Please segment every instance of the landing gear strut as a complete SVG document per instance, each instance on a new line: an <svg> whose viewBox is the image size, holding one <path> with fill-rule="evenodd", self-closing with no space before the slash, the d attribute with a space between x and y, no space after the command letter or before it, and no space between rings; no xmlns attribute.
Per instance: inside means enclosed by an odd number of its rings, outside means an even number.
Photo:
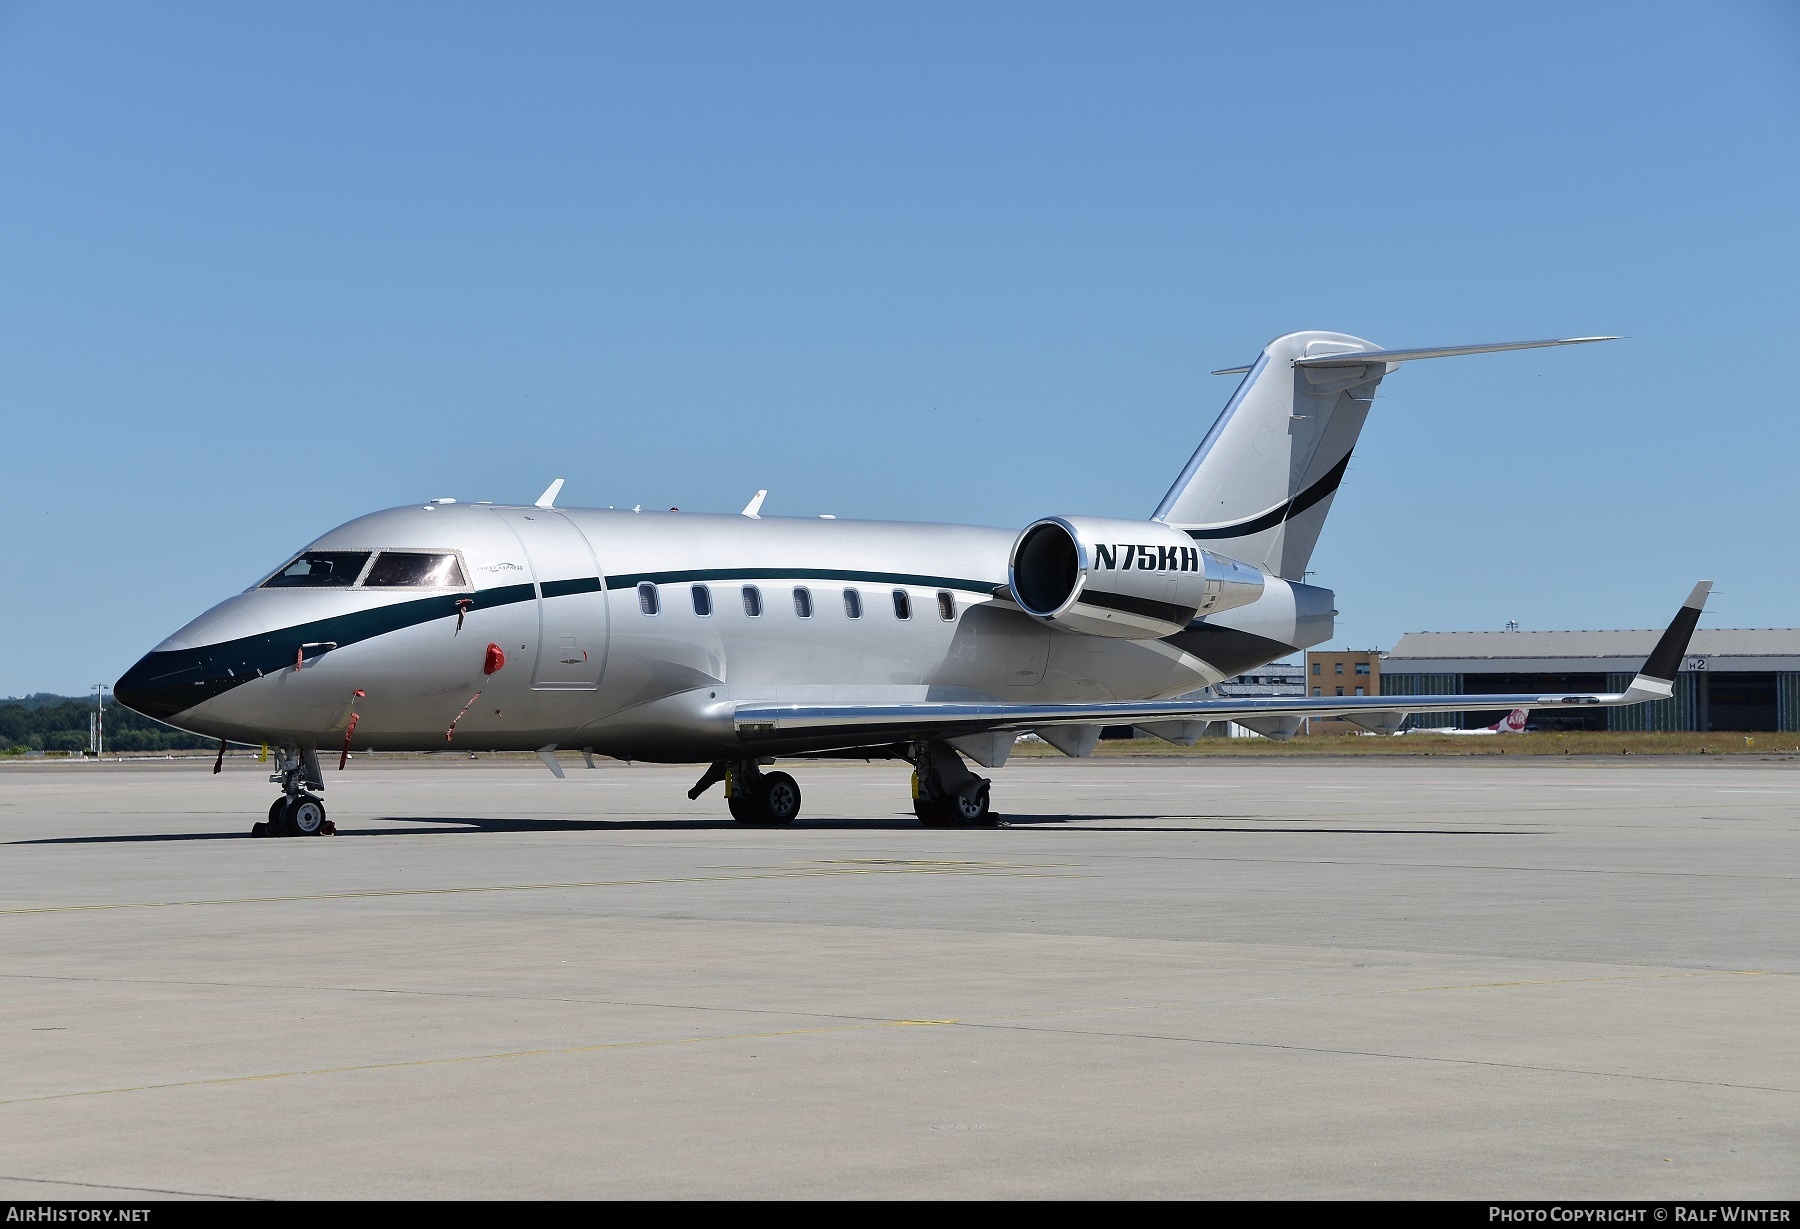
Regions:
<svg viewBox="0 0 1800 1229"><path fill-rule="evenodd" d="M318 793L323 791L323 777L314 748L282 747L279 771L270 776L270 782L282 785L283 793L270 807L267 821L254 824L251 831L253 836L335 836L336 827L327 817L323 802Z"/></svg>
<svg viewBox="0 0 1800 1229"><path fill-rule="evenodd" d="M793 777L785 772L763 773L757 760L715 762L689 792L690 799L695 799L715 782L725 781L728 808L733 818L746 825L771 826L790 824L798 816L801 805L801 790Z"/></svg>
<svg viewBox="0 0 1800 1229"><path fill-rule="evenodd" d="M932 740L912 743L907 756L914 765L913 784L913 809L922 824L928 827L982 827L994 825L997 821L990 808L990 782L970 771L956 752L944 741Z"/></svg>

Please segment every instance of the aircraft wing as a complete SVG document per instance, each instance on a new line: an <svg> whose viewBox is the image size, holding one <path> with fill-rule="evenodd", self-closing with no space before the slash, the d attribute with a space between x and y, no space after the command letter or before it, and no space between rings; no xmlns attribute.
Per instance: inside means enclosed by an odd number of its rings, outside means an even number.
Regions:
<svg viewBox="0 0 1800 1229"><path fill-rule="evenodd" d="M736 732L745 741L764 739L825 749L906 741L918 738L945 738L995 731L1027 731L1052 725L1135 725L1150 722L1346 716L1380 712L1462 711L1467 709L1594 707L1629 705L1671 697L1674 680L1711 587L1711 581L1698 582L1627 689L1617 693L1503 694L1277 698L1261 697L1172 700L1043 703L989 702L916 702L889 704L803 704L751 703L738 706L733 715Z"/></svg>

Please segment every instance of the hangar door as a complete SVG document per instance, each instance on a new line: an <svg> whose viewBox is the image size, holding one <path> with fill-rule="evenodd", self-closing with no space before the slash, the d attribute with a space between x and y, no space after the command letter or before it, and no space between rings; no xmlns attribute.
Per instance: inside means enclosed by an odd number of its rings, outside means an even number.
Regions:
<svg viewBox="0 0 1800 1229"><path fill-rule="evenodd" d="M536 584L539 633L531 686L538 690L597 690L603 673L608 631L606 603L596 558L587 537L572 523L555 509L495 509L522 543Z"/></svg>

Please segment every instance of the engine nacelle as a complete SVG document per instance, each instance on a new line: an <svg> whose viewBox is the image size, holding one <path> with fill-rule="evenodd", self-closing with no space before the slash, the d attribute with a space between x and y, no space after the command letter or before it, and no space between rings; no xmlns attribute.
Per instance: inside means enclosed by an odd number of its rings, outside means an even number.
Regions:
<svg viewBox="0 0 1800 1229"><path fill-rule="evenodd" d="M1009 564L1009 583L1014 600L1028 613L1048 623L1081 633L1132 639L1160 638L1184 629L1195 617L1249 604L1261 597L1265 576L1259 569L1199 548L1187 534L1160 522L1083 517L1048 517L1029 525L1015 541Z"/></svg>

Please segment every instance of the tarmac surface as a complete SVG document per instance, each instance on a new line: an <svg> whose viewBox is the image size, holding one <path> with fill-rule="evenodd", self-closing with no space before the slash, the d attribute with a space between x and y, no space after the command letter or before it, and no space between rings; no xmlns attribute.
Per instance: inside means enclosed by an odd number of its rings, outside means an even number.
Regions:
<svg viewBox="0 0 1800 1229"><path fill-rule="evenodd" d="M1795 1198L1800 1171L1800 762L1734 760L1018 760L993 776L1002 829L925 831L909 818L903 766L800 763L806 818L789 829L746 829L725 820L718 791L688 803L694 769L606 763L558 782L534 762L358 760L328 780L335 839L250 840L274 793L256 764L9 765L0 777L0 1197L31 1200L166 1197L1112 1197Z"/></svg>

